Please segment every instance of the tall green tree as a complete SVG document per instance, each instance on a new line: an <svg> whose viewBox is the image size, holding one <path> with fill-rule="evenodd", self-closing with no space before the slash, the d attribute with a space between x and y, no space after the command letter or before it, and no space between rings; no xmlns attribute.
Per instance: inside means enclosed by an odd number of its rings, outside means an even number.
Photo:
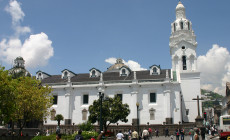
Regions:
<svg viewBox="0 0 230 140"><path fill-rule="evenodd" d="M50 87L46 86L42 86L40 81L36 80L35 78L27 77L20 77L16 79L15 80L14 85L15 89L13 92L15 99L14 101L15 109L11 117L14 121L18 121L20 132L27 122L34 120L43 120L43 118L48 116L49 115L48 108L52 107L53 99L51 94L50 94L52 90Z"/></svg>
<svg viewBox="0 0 230 140"><path fill-rule="evenodd" d="M13 86L13 84L14 80L12 79L11 75L9 75L7 70L3 69L5 68L0 66L0 121L5 121L3 122L7 123L11 120L12 120L11 116L13 113L15 109L14 103L15 97L13 90L14 91L16 87Z"/></svg>
<svg viewBox="0 0 230 140"><path fill-rule="evenodd" d="M120 97L116 96L114 98L106 97L102 103L102 119L104 130L106 133L107 129L111 123L116 123L119 121L126 122L128 121L127 116L128 116L130 112L129 105L127 104L122 104ZM89 121L93 123L99 122L100 120L100 99L96 100L95 100L92 105L89 106L89 113L90 113L89 117Z"/></svg>

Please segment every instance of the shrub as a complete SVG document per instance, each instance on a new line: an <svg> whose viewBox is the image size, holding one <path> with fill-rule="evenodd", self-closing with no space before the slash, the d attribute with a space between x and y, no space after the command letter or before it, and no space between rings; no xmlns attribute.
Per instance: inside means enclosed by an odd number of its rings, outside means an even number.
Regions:
<svg viewBox="0 0 230 140"><path fill-rule="evenodd" d="M78 125L79 129L81 129L83 131L91 131L95 128L94 127L91 123L92 122L88 121L83 123L82 123Z"/></svg>
<svg viewBox="0 0 230 140"><path fill-rule="evenodd" d="M94 135L95 138L97 138L99 134L97 132L93 131L82 131L82 135L85 140L91 139ZM75 138L75 136L79 133L77 132L71 136L74 138Z"/></svg>

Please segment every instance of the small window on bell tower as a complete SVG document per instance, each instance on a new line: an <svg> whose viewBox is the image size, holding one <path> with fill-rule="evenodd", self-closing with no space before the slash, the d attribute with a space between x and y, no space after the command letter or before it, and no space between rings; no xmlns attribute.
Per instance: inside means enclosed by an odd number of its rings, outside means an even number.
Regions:
<svg viewBox="0 0 230 140"><path fill-rule="evenodd" d="M190 30L190 22L188 22L188 30Z"/></svg>
<svg viewBox="0 0 230 140"><path fill-rule="evenodd" d="M186 56L182 56L182 64L183 70L187 70L186 61Z"/></svg>
<svg viewBox="0 0 230 140"><path fill-rule="evenodd" d="M174 28L174 33L176 30L176 23L173 24Z"/></svg>
<svg viewBox="0 0 230 140"><path fill-rule="evenodd" d="M180 24L181 30L183 30L183 21L181 21Z"/></svg>
<svg viewBox="0 0 230 140"><path fill-rule="evenodd" d="M185 48L185 46L180 47L182 48L183 51Z"/></svg>

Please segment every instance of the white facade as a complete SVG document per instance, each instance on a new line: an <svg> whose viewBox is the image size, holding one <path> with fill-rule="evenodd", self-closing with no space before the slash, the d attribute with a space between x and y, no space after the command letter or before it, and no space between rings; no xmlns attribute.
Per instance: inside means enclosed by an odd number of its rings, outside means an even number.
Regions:
<svg viewBox="0 0 230 140"><path fill-rule="evenodd" d="M172 69L161 69L160 66L152 65L149 70L143 71L131 71L127 66L123 64L122 59L117 59L117 63L111 66L107 71L103 72L94 68L90 69L90 72L85 74L76 74L66 69L59 75L49 75L40 71L37 72L36 78L42 80L42 83L52 86L53 90L53 95L57 97L57 102L52 106L51 110L57 114L62 114L66 121L60 122L63 124L78 124L87 121L87 119L84 115L89 116L88 107L94 102L92 101L99 99L98 92L103 92L106 96L113 97L118 94L122 94L122 102L129 104L130 112L127 124L131 125L137 117L137 111L136 102L140 104L139 110L140 120L140 124L157 124L170 123L177 124L180 122L195 122L195 118L197 117L197 102L191 99L198 97L201 97L200 90L200 72L197 71L196 60L196 51L197 45L196 38L192 29L192 23L187 19L186 19L184 6L179 2L176 8L176 20L171 24L172 30L170 38L170 52L172 60ZM55 124L57 122L48 117L46 124ZM120 122L118 124L124 124L126 123Z"/></svg>

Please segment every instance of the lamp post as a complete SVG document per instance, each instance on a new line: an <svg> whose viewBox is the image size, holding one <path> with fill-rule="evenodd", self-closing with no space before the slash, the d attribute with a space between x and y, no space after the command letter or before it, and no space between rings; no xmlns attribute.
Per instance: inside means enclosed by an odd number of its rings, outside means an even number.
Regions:
<svg viewBox="0 0 230 140"><path fill-rule="evenodd" d="M139 136L139 118L138 114L139 106L139 102L136 103L137 109L137 130Z"/></svg>
<svg viewBox="0 0 230 140"><path fill-rule="evenodd" d="M100 104L100 132L103 131L103 127L102 114L102 100L104 96L104 94L100 92L99 91Z"/></svg>

